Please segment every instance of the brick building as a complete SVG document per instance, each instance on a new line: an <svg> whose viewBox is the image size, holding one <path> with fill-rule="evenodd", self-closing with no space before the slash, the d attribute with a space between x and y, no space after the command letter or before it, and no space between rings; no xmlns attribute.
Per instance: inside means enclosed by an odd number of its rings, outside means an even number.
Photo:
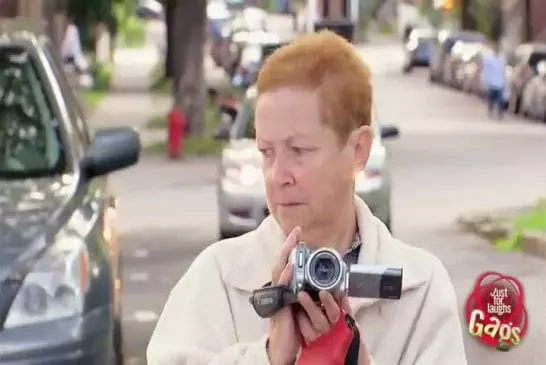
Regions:
<svg viewBox="0 0 546 365"><path fill-rule="evenodd" d="M525 42L542 42L546 43L546 17L543 15L546 14L546 0L503 0L504 33L507 46L511 48L518 44Z"/></svg>
<svg viewBox="0 0 546 365"><path fill-rule="evenodd" d="M0 0L0 17L5 18L11 18L19 16L38 19L42 18L44 11L45 0Z"/></svg>
<svg viewBox="0 0 546 365"><path fill-rule="evenodd" d="M0 0L0 22L4 19L11 19L19 17L34 20L39 28L48 34L55 44L59 44L61 31L60 26L55 18L59 6L64 4L64 0Z"/></svg>

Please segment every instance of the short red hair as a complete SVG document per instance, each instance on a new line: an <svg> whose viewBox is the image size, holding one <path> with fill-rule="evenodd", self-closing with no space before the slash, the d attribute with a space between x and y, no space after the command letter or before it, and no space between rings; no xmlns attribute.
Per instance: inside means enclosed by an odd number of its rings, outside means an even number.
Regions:
<svg viewBox="0 0 546 365"><path fill-rule="evenodd" d="M318 91L321 102L323 121L337 132L341 140L345 142L351 132L361 126L371 124L372 95L371 76L369 69L354 46L338 35L330 31L325 30L315 33L303 35L289 44L278 49L266 60L259 73L256 86L258 97L262 94L286 87L301 88Z"/></svg>

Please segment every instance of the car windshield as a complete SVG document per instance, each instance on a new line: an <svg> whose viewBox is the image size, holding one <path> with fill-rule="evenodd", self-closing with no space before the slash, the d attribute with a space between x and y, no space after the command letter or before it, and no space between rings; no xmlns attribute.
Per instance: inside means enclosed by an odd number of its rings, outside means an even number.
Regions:
<svg viewBox="0 0 546 365"><path fill-rule="evenodd" d="M243 11L242 15L243 21L248 31L262 31L267 29L266 18L266 13L262 9L256 8L248 8Z"/></svg>
<svg viewBox="0 0 546 365"><path fill-rule="evenodd" d="M255 107L255 98L245 97L236 118L231 131L231 139L255 139L254 119ZM372 111L372 124L376 138L380 138L380 131L375 108Z"/></svg>
<svg viewBox="0 0 546 365"><path fill-rule="evenodd" d="M11 46L1 46L0 51L0 178L22 178L46 176L61 173L64 167L64 155L58 126L35 64L32 57L22 48Z"/></svg>
<svg viewBox="0 0 546 365"><path fill-rule="evenodd" d="M444 44L444 49L446 53L450 53L453 46L459 42L470 43L479 43L483 42L483 36L479 34L467 33L469 34L464 33L460 34L457 34L447 38Z"/></svg>

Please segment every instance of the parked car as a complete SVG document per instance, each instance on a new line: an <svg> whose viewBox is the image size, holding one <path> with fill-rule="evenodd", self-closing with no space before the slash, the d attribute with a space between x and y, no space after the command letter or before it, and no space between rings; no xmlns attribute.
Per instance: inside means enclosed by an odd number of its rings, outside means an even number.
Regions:
<svg viewBox="0 0 546 365"><path fill-rule="evenodd" d="M517 47L513 53L508 56L508 64L510 79L508 80L510 92L508 104L508 109L515 113L519 113L522 99L523 91L526 85L537 73L537 64L541 61L546 60L546 44L534 43L526 43Z"/></svg>
<svg viewBox="0 0 546 365"><path fill-rule="evenodd" d="M222 124L216 132L215 138L228 141L220 159L219 176L217 184L220 230L220 236L224 238L235 236L255 229L269 213L266 201L265 188L260 166L262 157L256 147L254 129L254 109L256 98L256 91L254 86L247 90L245 97L241 103L237 112L231 113L237 117L231 122ZM383 142L387 139L399 136L397 127L379 124L375 111L373 124L376 134L369 160L367 167L356 178L356 193L363 198L374 213L380 219L390 228L391 224L391 178L388 151Z"/></svg>
<svg viewBox="0 0 546 365"><path fill-rule="evenodd" d="M136 164L139 157L140 146L138 133L132 129L114 128L91 132L73 91L64 75L62 66L47 39L27 32L4 31L0 51L0 186L3 195L0 201L0 326L0 364L93 364L122 365L123 359L120 246L116 233L116 198L108 183L107 174Z"/></svg>
<svg viewBox="0 0 546 365"><path fill-rule="evenodd" d="M458 54L450 59L450 67L449 73L445 76L447 77L446 84L457 89L463 89L466 75L465 72L466 65L474 58L482 52L484 46L482 43L472 42L459 42L460 49ZM456 45L455 45L452 51L455 51Z"/></svg>
<svg viewBox="0 0 546 365"><path fill-rule="evenodd" d="M486 38L483 34L477 32L465 31L455 31L443 30L438 32L438 36L433 40L429 64L429 78L431 82L442 82L444 79L445 62L449 59L452 49L458 41L469 42L485 42Z"/></svg>
<svg viewBox="0 0 546 365"><path fill-rule="evenodd" d="M485 47L481 47L477 52L470 53L463 57L463 62L460 71L462 79L462 84L461 88L464 92L482 97L485 96L485 89L482 82L481 73L482 58L486 52L490 52Z"/></svg>
<svg viewBox="0 0 546 365"><path fill-rule="evenodd" d="M524 116L533 118L534 119L538 119L546 122L546 61L539 61L536 66L537 74L528 82L524 88L521 101L521 112Z"/></svg>
<svg viewBox="0 0 546 365"><path fill-rule="evenodd" d="M245 89L254 84L257 78L258 73L263 63L269 55L273 53L277 49L288 43L287 41L282 41L276 34L266 33L254 39L250 39L248 43L245 44L241 54L241 58L232 80L233 87Z"/></svg>
<svg viewBox="0 0 546 365"><path fill-rule="evenodd" d="M156 0L139 0L136 9L136 15L141 18L147 20L164 20L165 14L164 7L162 3Z"/></svg>
<svg viewBox="0 0 546 365"><path fill-rule="evenodd" d="M430 50L432 41L436 37L436 33L434 30L426 28L419 28L413 30L408 37L407 41L404 45L404 53L403 72L410 72L415 67L428 67L429 63Z"/></svg>
<svg viewBox="0 0 546 365"><path fill-rule="evenodd" d="M232 19L232 14L225 2L220 0L212 0L207 5L207 31L209 54L217 67L221 67L230 59L230 40L231 32L230 23Z"/></svg>

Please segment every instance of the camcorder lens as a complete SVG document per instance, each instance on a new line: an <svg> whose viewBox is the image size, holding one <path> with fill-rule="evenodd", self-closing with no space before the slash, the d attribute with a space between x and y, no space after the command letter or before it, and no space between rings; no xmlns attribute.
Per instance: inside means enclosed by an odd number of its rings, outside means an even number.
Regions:
<svg viewBox="0 0 546 365"><path fill-rule="evenodd" d="M312 271L315 280L318 284L326 286L331 285L337 279L337 275L338 269L335 260L335 258L330 255L321 255L316 258Z"/></svg>

